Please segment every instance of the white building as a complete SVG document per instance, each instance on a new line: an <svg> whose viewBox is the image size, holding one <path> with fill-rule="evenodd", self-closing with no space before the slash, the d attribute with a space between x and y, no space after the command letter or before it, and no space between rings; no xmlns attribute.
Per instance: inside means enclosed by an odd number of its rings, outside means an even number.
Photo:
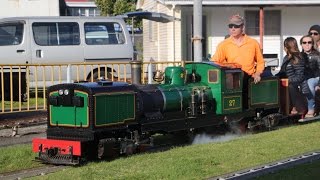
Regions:
<svg viewBox="0 0 320 180"><path fill-rule="evenodd" d="M100 12L94 2L94 0L0 0L0 17L26 16L99 16Z"/></svg>
<svg viewBox="0 0 320 180"><path fill-rule="evenodd" d="M59 0L1 0L0 3L0 17L25 16L59 16L60 14Z"/></svg>
<svg viewBox="0 0 320 180"><path fill-rule="evenodd" d="M95 0L64 0L65 2L66 8L64 8L64 14L68 16L98 16L100 15L100 11L97 7L94 1Z"/></svg>
<svg viewBox="0 0 320 180"><path fill-rule="evenodd" d="M319 12L320 12L320 0L292 0L288 1L278 0L249 0L245 1L239 0L203 0L203 55L214 54L218 43L222 41L228 32L227 26L229 17L234 14L239 14L245 17L247 34L257 39L262 45L264 54L277 54L280 60L284 55L282 44L284 39L289 36L293 36L299 41L301 36L306 34L310 26L314 24L320 24ZM192 60L193 56L192 54L193 50L191 38L192 34L193 0L139 0L137 4L138 8L147 11L160 12L165 13L179 19L169 23L163 23L153 22L146 20L143 21L143 56L145 61L153 60L164 61L169 60L169 61ZM260 12L262 11L264 15L264 36L260 36L259 30Z"/></svg>

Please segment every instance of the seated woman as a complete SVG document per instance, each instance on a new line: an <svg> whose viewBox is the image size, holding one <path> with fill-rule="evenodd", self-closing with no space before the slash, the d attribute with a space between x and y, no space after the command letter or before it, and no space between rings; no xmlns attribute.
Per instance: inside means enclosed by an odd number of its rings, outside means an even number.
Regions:
<svg viewBox="0 0 320 180"><path fill-rule="evenodd" d="M316 50L314 46L314 41L311 35L304 35L300 40L300 44L302 48L302 52L306 55L307 58L306 65L307 70L306 73L308 80L307 80L309 88L311 92L311 96L307 97L308 105L308 111L305 117L314 117L315 111L315 89L319 82L320 72L320 53Z"/></svg>
<svg viewBox="0 0 320 180"><path fill-rule="evenodd" d="M296 114L298 113L297 108L302 103L298 101L298 97L301 95L301 91L304 95L308 96L310 95L310 91L308 87L306 78L305 73L305 60L303 55L299 50L298 45L296 39L292 37L289 37L285 39L284 44L284 49L287 55L284 57L280 72L279 72L278 76L281 76L281 74L285 74L288 79L288 82L289 94L292 105L291 115L292 114Z"/></svg>

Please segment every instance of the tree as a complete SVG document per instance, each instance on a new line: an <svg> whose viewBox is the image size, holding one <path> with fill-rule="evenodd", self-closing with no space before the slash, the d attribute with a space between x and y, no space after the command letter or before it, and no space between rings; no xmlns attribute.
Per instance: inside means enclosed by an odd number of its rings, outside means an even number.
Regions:
<svg viewBox="0 0 320 180"><path fill-rule="evenodd" d="M123 14L127 12L135 11L135 9L136 1L128 0L117 0L115 4L114 5L114 15L118 15ZM142 25L142 21L139 19L134 19L134 26L137 27L141 27ZM126 23L132 25L132 19L125 19Z"/></svg>
<svg viewBox="0 0 320 180"><path fill-rule="evenodd" d="M102 16L109 16L113 15L114 11L114 5L116 1L117 0L95 0L95 3L100 10L101 11L100 14Z"/></svg>
<svg viewBox="0 0 320 180"><path fill-rule="evenodd" d="M132 11L136 10L135 9L135 5L137 0L95 0L95 2L97 6L100 10L101 12L101 16L106 16L117 15Z"/></svg>
<svg viewBox="0 0 320 180"><path fill-rule="evenodd" d="M127 12L135 11L135 1L129 0L117 0L114 5L114 15L118 15L123 14Z"/></svg>
<svg viewBox="0 0 320 180"><path fill-rule="evenodd" d="M114 16L126 13L127 12L135 11L136 5L137 0L95 0L95 2L97 6L100 10L101 12L100 11L101 16ZM141 19L135 19L134 21L135 27L142 27L142 23ZM125 20L127 24L132 24L132 23L131 19L127 19Z"/></svg>

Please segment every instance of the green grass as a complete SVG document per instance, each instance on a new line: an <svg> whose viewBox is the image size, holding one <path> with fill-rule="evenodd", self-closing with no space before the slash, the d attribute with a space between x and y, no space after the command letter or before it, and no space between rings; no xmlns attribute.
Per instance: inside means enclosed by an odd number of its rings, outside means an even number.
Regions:
<svg viewBox="0 0 320 180"><path fill-rule="evenodd" d="M110 162L105 161L101 162L93 162L81 167L77 167L40 177L35 177L35 179L202 179L220 175L263 164L286 158L303 153L320 149L320 122L292 127L280 130L252 135L245 136L228 142L195 145L184 147L179 147L163 152L137 155L125 158L121 158Z"/></svg>
<svg viewBox="0 0 320 180"><path fill-rule="evenodd" d="M19 170L35 167L41 166L43 165L39 163L34 161L36 154L34 154L31 150L31 146L30 144L28 145L19 145L1 148L0 149L0 173L2 173Z"/></svg>
<svg viewBox="0 0 320 180"><path fill-rule="evenodd" d="M37 105L39 109L41 107L42 109L44 102L43 104L44 100L43 98L37 98L37 102L35 98L30 98L29 101L29 106L30 108L34 108ZM4 109L10 109L11 107L11 101L4 101ZM19 101L13 101L12 103L13 109L15 109L19 108ZM27 108L28 102L21 102L21 106L22 110L23 108ZM2 101L0 101L0 110L2 110Z"/></svg>

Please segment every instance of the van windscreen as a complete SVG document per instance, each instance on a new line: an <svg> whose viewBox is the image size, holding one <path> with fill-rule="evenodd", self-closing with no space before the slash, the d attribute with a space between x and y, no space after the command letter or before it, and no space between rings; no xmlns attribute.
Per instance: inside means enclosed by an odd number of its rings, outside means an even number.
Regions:
<svg viewBox="0 0 320 180"><path fill-rule="evenodd" d="M16 45L21 44L23 35L23 29L24 25L21 23L11 23L9 24L0 24L0 46Z"/></svg>

